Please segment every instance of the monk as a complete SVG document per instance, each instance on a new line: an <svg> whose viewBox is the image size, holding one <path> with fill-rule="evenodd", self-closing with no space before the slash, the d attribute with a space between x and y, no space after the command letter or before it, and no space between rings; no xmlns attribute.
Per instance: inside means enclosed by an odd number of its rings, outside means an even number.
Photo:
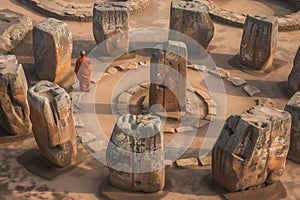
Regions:
<svg viewBox="0 0 300 200"><path fill-rule="evenodd" d="M89 92L90 88L91 70L91 63L90 59L86 57L86 55L85 51L81 51L80 53L80 57L76 60L75 70L74 71L76 74L77 78L79 81L80 91L85 92Z"/></svg>

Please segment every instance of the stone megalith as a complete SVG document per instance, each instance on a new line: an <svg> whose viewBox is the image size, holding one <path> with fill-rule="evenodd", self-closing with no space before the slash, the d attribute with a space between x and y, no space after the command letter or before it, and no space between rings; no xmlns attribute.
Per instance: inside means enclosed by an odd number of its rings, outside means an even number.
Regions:
<svg viewBox="0 0 300 200"><path fill-rule="evenodd" d="M26 34L26 33L32 29L32 21L30 18L19 13L17 13L9 9L2 9L4 10L0 10L0 54L6 53L10 51L14 48L22 41Z"/></svg>
<svg viewBox="0 0 300 200"><path fill-rule="evenodd" d="M103 3L95 3L93 10L93 32L96 43L99 44L105 41L105 45L107 53L111 55L115 55L119 52L127 52L129 43L128 38L128 31L129 27L128 22L129 19L128 6L127 2L105 2Z"/></svg>
<svg viewBox="0 0 300 200"><path fill-rule="evenodd" d="M290 147L288 155L288 158L298 163L300 163L300 92L296 92L291 98L288 102L285 107L285 111L289 112L291 114L292 118L292 124L290 138Z"/></svg>
<svg viewBox="0 0 300 200"><path fill-rule="evenodd" d="M162 124L159 117L150 115L130 115L128 114L123 116L119 117L115 126L108 145L106 155L107 164L109 169L109 178L112 185L119 188L131 191L156 192L164 188L165 180L164 155Z"/></svg>
<svg viewBox="0 0 300 200"><path fill-rule="evenodd" d="M30 119L30 111L27 99L27 83L25 75L21 64L18 64L16 57L13 55L0 55L0 118L0 126L4 128L9 134L13 135L17 135L26 134L31 132L32 125Z"/></svg>
<svg viewBox="0 0 300 200"><path fill-rule="evenodd" d="M170 22L169 27L172 30L185 34L195 40L205 48L207 48L214 35L214 27L213 22L210 17L208 11L208 7L201 3L196 1L171 0ZM169 34L169 40L180 40L180 37L173 33Z"/></svg>
<svg viewBox="0 0 300 200"><path fill-rule="evenodd" d="M57 84L46 81L41 81L29 89L28 96L28 100L31 112L30 116L32 123L34 136L42 155L52 163L60 167L68 166L76 157L77 152L76 139L76 133L72 110L71 111L72 103L70 97L63 88L59 87Z"/></svg>
<svg viewBox="0 0 300 200"><path fill-rule="evenodd" d="M295 56L293 63L293 67L289 75L288 80L288 88L290 92L294 93L299 90L300 90L300 45L298 49L298 50Z"/></svg>
<svg viewBox="0 0 300 200"><path fill-rule="evenodd" d="M278 21L276 17L270 16L258 15L247 15L244 26L243 34L240 47L240 58L241 64L247 66L256 70L266 70L271 67L275 53L277 44L278 26Z"/></svg>
<svg viewBox="0 0 300 200"><path fill-rule="evenodd" d="M186 46L183 42L175 41L169 41L161 45L159 45L153 50L151 58L150 76L151 82L149 93L150 101L149 105L150 107L156 104L162 105L167 112L176 112L185 111L186 105L186 85L187 63L187 50Z"/></svg>
<svg viewBox="0 0 300 200"><path fill-rule="evenodd" d="M230 116L227 120L218 140L213 148L212 169L213 176L215 181L231 192L262 186L265 184L271 184L279 180L284 173L286 160L289 148L290 140L291 116L288 112L279 110L270 106L256 106L243 113Z"/></svg>
<svg viewBox="0 0 300 200"><path fill-rule="evenodd" d="M48 18L37 24L33 28L32 36L33 38L33 43L34 59L38 78L42 80L48 80L52 82L58 83L63 80L71 69L71 58L73 42L71 33L67 24L59 20L51 18Z"/></svg>

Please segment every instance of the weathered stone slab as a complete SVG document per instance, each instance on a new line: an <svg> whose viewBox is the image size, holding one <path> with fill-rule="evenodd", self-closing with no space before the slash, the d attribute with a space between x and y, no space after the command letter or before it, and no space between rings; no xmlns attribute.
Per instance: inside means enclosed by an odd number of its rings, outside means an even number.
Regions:
<svg viewBox="0 0 300 200"><path fill-rule="evenodd" d="M288 88L291 93L295 93L296 91L300 90L300 45L296 54L293 62L293 66L292 70L289 75L288 80Z"/></svg>
<svg viewBox="0 0 300 200"><path fill-rule="evenodd" d="M276 49L277 44L278 26L278 21L275 17L271 16L257 15L247 15L245 23L244 28L242 39L240 47L240 58L241 64L247 66L256 70L266 70L270 68L272 64Z"/></svg>
<svg viewBox="0 0 300 200"><path fill-rule="evenodd" d="M198 166L198 159L196 158L188 158L186 159L182 159L176 160L176 163L177 167L182 168L187 168L194 167Z"/></svg>
<svg viewBox="0 0 300 200"><path fill-rule="evenodd" d="M37 24L33 28L32 36L33 38L33 45L34 57L36 68L37 75L39 79L44 80L48 80L52 82L58 83L64 79L68 74L71 69L71 57L73 44L72 40L72 36L67 24L61 21L52 18L48 18Z"/></svg>
<svg viewBox="0 0 300 200"><path fill-rule="evenodd" d="M156 192L164 188L165 180L164 156L162 125L158 116L144 115L139 115L137 116L128 114L120 117L116 124L108 145L106 158L110 173L109 178L112 185L119 188L131 191Z"/></svg>
<svg viewBox="0 0 300 200"><path fill-rule="evenodd" d="M291 98L288 102L285 107L285 111L289 112L291 114L292 118L292 126L290 135L291 139L289 152L288 154L288 158L298 163L300 163L300 119L300 92L296 92Z"/></svg>
<svg viewBox="0 0 300 200"><path fill-rule="evenodd" d="M102 3L95 3L93 10L93 32L96 43L99 44L105 41L106 49L107 53L111 55L116 55L118 52L127 51L129 43L128 42L128 31L129 27L128 23L129 17L128 8L128 4L125 2L106 2Z"/></svg>
<svg viewBox="0 0 300 200"><path fill-rule="evenodd" d="M0 10L0 54L6 53L10 51L18 45L23 39L28 31L32 29L32 20L28 17L24 16L23 14L17 13L9 9L2 9L4 10Z"/></svg>
<svg viewBox="0 0 300 200"><path fill-rule="evenodd" d="M203 72L208 68L204 65L192 64L194 65L188 65L188 68L193 69L197 71Z"/></svg>
<svg viewBox="0 0 300 200"><path fill-rule="evenodd" d="M208 12L208 7L201 3L196 1L192 1L172 0L171 3L170 26L170 29L185 34L193 39L206 49L213 37L214 33L214 26ZM169 39L174 40L180 40L180 38L173 33L169 35Z"/></svg>
<svg viewBox="0 0 300 200"><path fill-rule="evenodd" d="M261 92L257 87L249 85L247 85L243 87L243 89L248 95L252 97L253 96L261 94Z"/></svg>
<svg viewBox="0 0 300 200"><path fill-rule="evenodd" d="M285 165L290 143L291 116L288 112L279 110L269 106L256 106L241 114L234 114L228 118L219 138L213 149L212 162L213 176L215 181L231 192L259 187L265 184L271 184L278 181L285 171Z"/></svg>
<svg viewBox="0 0 300 200"><path fill-rule="evenodd" d="M237 77L233 77L231 78L227 78L227 80L233 84L233 85L237 87L247 84L247 82L243 79Z"/></svg>
<svg viewBox="0 0 300 200"><path fill-rule="evenodd" d="M0 126L4 128L9 134L14 135L18 135L30 133L32 125L29 117L30 113L29 106L27 100L27 83L25 75L21 64L18 64L15 55L0 55L0 118Z"/></svg>
<svg viewBox="0 0 300 200"><path fill-rule="evenodd" d="M42 155L54 164L60 167L64 167L70 164L76 157L77 152L76 139L76 133L72 110L71 111L72 103L70 97L63 88L59 87L57 84L46 81L41 81L29 89L28 96L28 100L31 112L30 116L33 126L33 132Z"/></svg>
<svg viewBox="0 0 300 200"><path fill-rule="evenodd" d="M186 84L187 62L187 49L185 44L181 42L175 41L169 41L163 44L164 48L161 46L157 46L153 51L151 59L150 76L151 80L151 84L149 92L150 100L149 106L151 107L153 105L158 104L162 105L167 112L176 112L185 111L186 97Z"/></svg>

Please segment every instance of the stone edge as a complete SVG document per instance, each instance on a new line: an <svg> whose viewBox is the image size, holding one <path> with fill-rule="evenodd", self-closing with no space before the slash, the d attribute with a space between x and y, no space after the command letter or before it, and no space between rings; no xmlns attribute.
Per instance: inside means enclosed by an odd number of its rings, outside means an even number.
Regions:
<svg viewBox="0 0 300 200"><path fill-rule="evenodd" d="M22 0L23 2L27 4L32 8L41 13L61 20L67 20L76 21L87 22L92 21L93 15L93 6L88 6L84 4L77 4L76 7L69 4L55 1L33 0ZM129 11L130 15L135 15L145 10L150 3L150 0L141 0L137 1L133 0L129 0Z"/></svg>

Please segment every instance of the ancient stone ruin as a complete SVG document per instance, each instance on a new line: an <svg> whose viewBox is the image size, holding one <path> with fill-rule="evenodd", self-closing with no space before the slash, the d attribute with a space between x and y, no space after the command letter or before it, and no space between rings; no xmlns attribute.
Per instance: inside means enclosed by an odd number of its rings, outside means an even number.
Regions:
<svg viewBox="0 0 300 200"><path fill-rule="evenodd" d="M286 160L289 148L290 138L291 116L288 112L279 110L269 106L256 106L243 113L233 115L228 118L220 136L214 147L213 152L212 169L214 180L222 186L231 192L253 188L260 187L266 184L271 184L279 180L284 173Z"/></svg>
<svg viewBox="0 0 300 200"><path fill-rule="evenodd" d="M186 46L183 42L175 41L168 41L162 45L159 45L152 51L150 73L151 83L149 93L150 101L149 105L150 107L156 104L162 105L167 112L176 112L185 111L186 99L186 84L187 62L187 50Z"/></svg>
<svg viewBox="0 0 300 200"><path fill-rule="evenodd" d="M93 11L93 32L96 43L99 44L105 41L106 49L107 53L111 55L115 55L120 51L127 51L128 47L128 31L129 27L128 23L129 17L128 8L128 4L125 2L106 2L104 3L95 3Z"/></svg>
<svg viewBox="0 0 300 200"><path fill-rule="evenodd" d="M241 43L240 48L240 58L241 64L256 70L265 70L269 69L272 65L273 59L275 54L277 43L278 25L278 21L275 17L271 16L257 15L247 15L246 20L244 25L244 29Z"/></svg>
<svg viewBox="0 0 300 200"><path fill-rule="evenodd" d="M31 132L31 124L29 115L30 113L29 106L27 100L27 83L25 75L21 64L18 64L16 57L13 55L0 55L0 118L0 126L4 128L9 134L13 135L17 135L26 134Z"/></svg>
<svg viewBox="0 0 300 200"><path fill-rule="evenodd" d="M57 84L46 81L41 81L29 89L28 96L28 100L30 107L31 114L30 115L33 127L33 133L42 155L52 163L60 167L68 166L76 157L77 152L76 139L76 132L74 124L73 114L71 109L72 105L70 97L63 88L59 87Z"/></svg>
<svg viewBox="0 0 300 200"><path fill-rule="evenodd" d="M289 75L288 80L288 88L291 93L295 93L296 91L300 90L300 45L299 47L293 62L293 66L292 70Z"/></svg>
<svg viewBox="0 0 300 200"><path fill-rule="evenodd" d="M163 136L161 120L158 117L149 115L130 115L128 114L123 116L119 117L115 126L108 145L106 154L107 164L109 168L109 179L112 185L119 188L131 191L156 192L164 188L165 180Z"/></svg>
<svg viewBox="0 0 300 200"><path fill-rule="evenodd" d="M61 21L52 18L48 18L37 24L33 28L32 36L33 38L33 43L34 59L38 78L42 80L47 80L53 82L58 83L64 79L71 68L71 58L73 42L71 33L67 24Z"/></svg>
<svg viewBox="0 0 300 200"><path fill-rule="evenodd" d="M207 6L196 1L191 1L173 0L171 1L170 24L170 29L185 34L193 39L200 44L205 48L207 48L214 35L214 26L212 21L209 15ZM179 36L172 32L169 36L169 40L180 40Z"/></svg>
<svg viewBox="0 0 300 200"><path fill-rule="evenodd" d="M23 14L17 13L9 9L0 10L0 54L6 53L10 51L18 45L23 39L28 31L32 29L32 20L28 17L24 16Z"/></svg>
<svg viewBox="0 0 300 200"><path fill-rule="evenodd" d="M288 158L298 163L300 163L300 126L299 122L300 116L300 92L296 92L288 102L285 107L285 111L286 111L290 113L292 117L292 124L290 136L290 147L288 155Z"/></svg>

